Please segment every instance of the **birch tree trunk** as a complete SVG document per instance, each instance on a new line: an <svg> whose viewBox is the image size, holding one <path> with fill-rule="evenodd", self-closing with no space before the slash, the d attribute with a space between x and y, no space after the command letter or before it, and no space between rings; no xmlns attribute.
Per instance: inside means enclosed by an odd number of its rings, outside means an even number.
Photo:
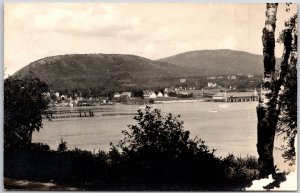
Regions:
<svg viewBox="0 0 300 193"><path fill-rule="evenodd" d="M258 120L257 131L257 150L259 155L260 177L265 177L270 174L275 172L274 164L273 151L275 131L278 118L275 114L276 104L275 87L275 64L276 62L274 53L275 45L275 33L276 23L277 3L267 3L266 8L266 17L265 26L263 30L262 43L263 41L264 71L264 75L262 84L261 97L258 104L257 109L257 116Z"/></svg>

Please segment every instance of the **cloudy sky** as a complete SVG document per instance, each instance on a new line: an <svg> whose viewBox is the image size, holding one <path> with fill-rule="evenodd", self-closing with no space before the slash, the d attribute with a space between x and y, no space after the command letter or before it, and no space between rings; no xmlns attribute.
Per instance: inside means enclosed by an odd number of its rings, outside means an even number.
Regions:
<svg viewBox="0 0 300 193"><path fill-rule="evenodd" d="M134 54L151 59L157 59L188 51L208 49L225 49L240 50L258 54L262 54L262 48L261 37L265 19L265 4L211 4L189 3L6 3L4 7L4 59L5 73L10 75L30 63L44 57L63 54L102 53ZM277 31L283 29L283 22L290 14L296 10L296 6L291 6L292 11L287 14L285 5L280 4L278 10ZM277 46L276 55L281 57L282 47Z"/></svg>

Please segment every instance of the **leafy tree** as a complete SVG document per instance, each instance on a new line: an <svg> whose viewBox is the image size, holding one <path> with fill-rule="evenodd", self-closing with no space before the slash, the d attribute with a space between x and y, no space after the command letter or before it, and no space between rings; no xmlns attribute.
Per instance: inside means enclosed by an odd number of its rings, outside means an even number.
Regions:
<svg viewBox="0 0 300 193"><path fill-rule="evenodd" d="M60 140L60 142L57 149L58 152L63 152L67 151L67 142L63 141L62 137Z"/></svg>
<svg viewBox="0 0 300 193"><path fill-rule="evenodd" d="M138 110L138 115L133 118L138 122L138 125L130 125L128 129L132 132L125 130L121 132L125 135L124 141L123 139L119 144L119 145L124 152L134 151L135 152L141 149L145 148L149 148L159 152L171 152L175 155L180 154L187 151L195 153L201 151L208 153L209 151L207 146L205 146L203 141L199 139L189 139L190 131L183 131L183 121L177 119L181 116L179 115L175 117L170 113L163 117L160 110L158 109L151 110L152 107L146 106L145 112Z"/></svg>
<svg viewBox="0 0 300 193"><path fill-rule="evenodd" d="M190 132L183 130L183 121L179 120L179 115L175 117L170 113L165 116L163 116L160 110L156 109L152 110L148 105L144 111L138 109L138 115L133 118L138 122L138 125L130 125L128 130L121 131L125 136L123 140L121 140L117 146L121 149L121 160L128 168L132 168L132 173L138 172L142 175L140 180L148 181L152 181L154 183L159 183L160 180L168 180L172 183L181 181L184 184L188 178L192 181L199 181L199 176L205 176L206 179L201 181L201 183L206 181L210 183L209 181L215 182L222 177L222 171L219 158L218 160L214 155L214 150L209 150L202 140L197 138L191 139L190 136ZM181 175L190 176L183 180Z"/></svg>
<svg viewBox="0 0 300 193"><path fill-rule="evenodd" d="M287 145L284 145L284 150L283 157L291 161L291 164L294 164L296 160L295 147L295 139L297 132L297 104L297 86L297 70L296 66L297 62L297 58L295 54L297 53L297 30L296 26L297 22L297 15L292 16L284 25L288 28L281 32L279 37L277 41L284 44L289 44L291 52L290 61L287 65L283 65L282 68L285 68L281 71L285 71L285 77L281 77L282 84L285 88L279 94L281 111L280 113L279 120L276 132L279 134L283 134L285 135L284 139L287 141Z"/></svg>
<svg viewBox="0 0 300 193"><path fill-rule="evenodd" d="M54 94L56 93L52 93L51 92L50 97L52 101L57 101L58 99L56 95Z"/></svg>
<svg viewBox="0 0 300 193"><path fill-rule="evenodd" d="M48 86L43 82L36 77L31 74L23 78L15 77L10 77L4 80L4 148L17 147L25 147L31 145L32 135L32 131L39 131L42 127L42 114L48 109L48 105L49 101L45 99L45 94L43 93L49 92Z"/></svg>
<svg viewBox="0 0 300 193"><path fill-rule="evenodd" d="M258 124L257 129L258 134L257 149L259 155L260 177L266 177L267 175L275 172L273 153L275 131L278 127L278 121L281 113L296 121L296 119L291 117L295 115L295 110L289 109L284 104L289 104L288 100L291 96L295 101L296 91L295 87L296 77L297 49L297 28L293 26L294 20L296 20L296 16L289 21L285 26L286 28L280 36L281 39L284 44L284 49L281 63L279 76L276 78L275 67L275 57L274 53L275 45L275 33L276 23L277 3L267 3L266 20L262 38L263 44L264 68L264 75L262 85L261 97L257 109ZM290 139L292 145L296 134L296 127L292 125L287 133ZM289 81L294 81L294 86L290 85Z"/></svg>
<svg viewBox="0 0 300 193"><path fill-rule="evenodd" d="M131 92L133 97L138 97L143 99L144 98L143 94L144 94L142 89L133 89Z"/></svg>

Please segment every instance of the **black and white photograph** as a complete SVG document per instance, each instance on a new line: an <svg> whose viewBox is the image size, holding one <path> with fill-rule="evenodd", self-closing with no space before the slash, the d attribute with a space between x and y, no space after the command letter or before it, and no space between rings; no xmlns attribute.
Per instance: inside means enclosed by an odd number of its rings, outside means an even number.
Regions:
<svg viewBox="0 0 300 193"><path fill-rule="evenodd" d="M3 117L3 190L8 191L198 191L297 191L297 37L298 33L297 4L288 2L249 3L156 2L5 2L3 8L4 16Z"/></svg>

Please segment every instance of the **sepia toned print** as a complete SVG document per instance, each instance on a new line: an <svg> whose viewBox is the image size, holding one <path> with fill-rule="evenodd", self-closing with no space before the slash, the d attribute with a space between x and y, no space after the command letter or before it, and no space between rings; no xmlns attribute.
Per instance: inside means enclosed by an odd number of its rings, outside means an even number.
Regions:
<svg viewBox="0 0 300 193"><path fill-rule="evenodd" d="M5 3L4 8L4 190L122 191L292 191L297 189L297 5L290 3L231 4L205 3Z"/></svg>

